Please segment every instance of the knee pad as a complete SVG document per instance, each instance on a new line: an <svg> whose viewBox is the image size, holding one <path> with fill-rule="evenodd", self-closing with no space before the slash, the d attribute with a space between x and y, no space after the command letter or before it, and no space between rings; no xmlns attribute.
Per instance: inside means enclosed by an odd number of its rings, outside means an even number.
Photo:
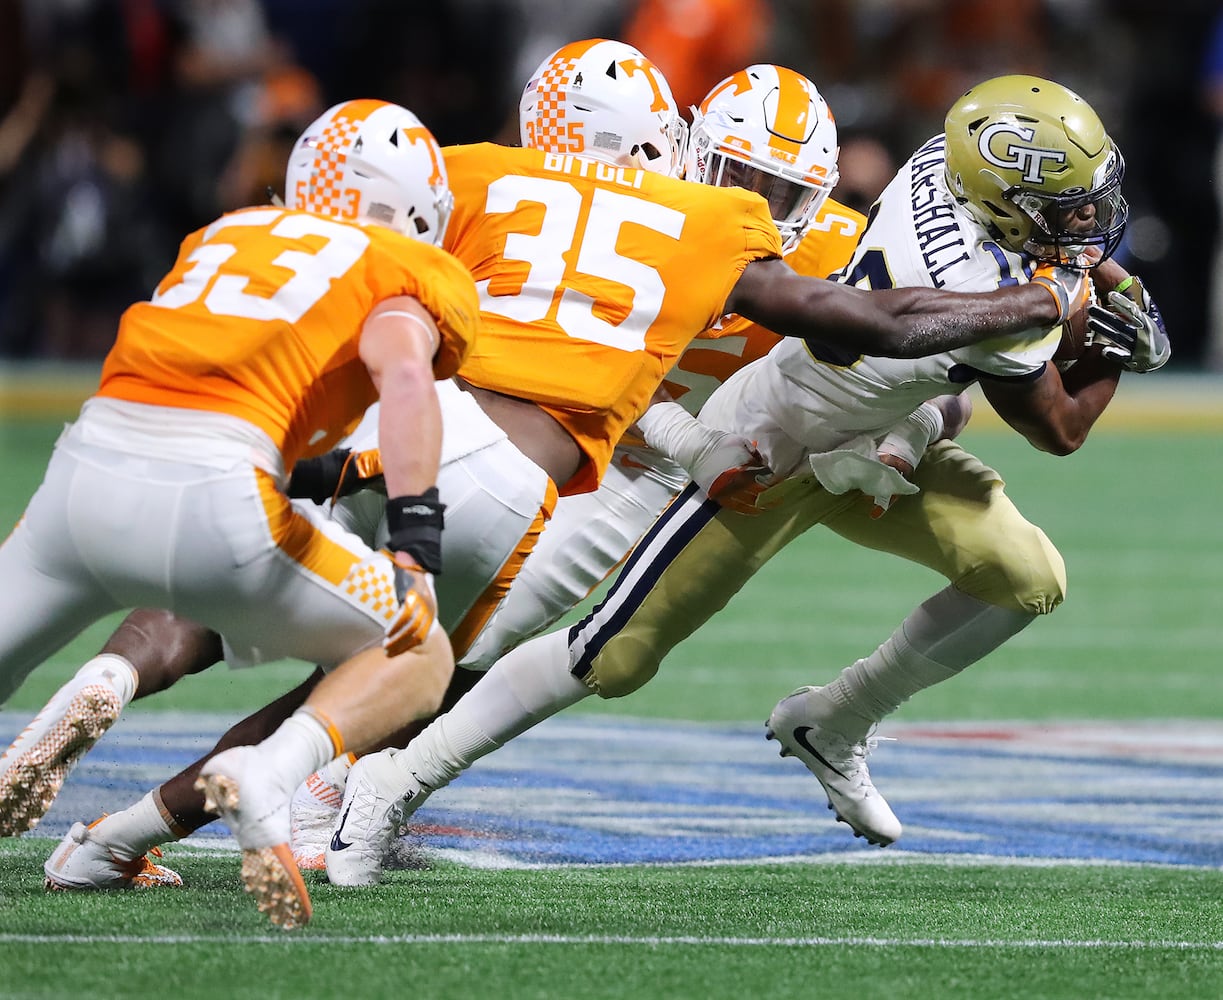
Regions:
<svg viewBox="0 0 1223 1000"><path fill-rule="evenodd" d="M630 631L622 631L612 638L594 659L590 670L583 680L592 691L602 698L609 699L623 697L632 693L652 679L658 672L660 660L651 642L642 637L632 635Z"/></svg>
<svg viewBox="0 0 1223 1000"><path fill-rule="evenodd" d="M955 583L958 589L990 604L1032 614L1048 614L1057 608L1065 598L1067 583L1065 563L1055 546L1040 528L1024 520L1010 524L1004 536L1005 544L993 545L988 559L983 560Z"/></svg>

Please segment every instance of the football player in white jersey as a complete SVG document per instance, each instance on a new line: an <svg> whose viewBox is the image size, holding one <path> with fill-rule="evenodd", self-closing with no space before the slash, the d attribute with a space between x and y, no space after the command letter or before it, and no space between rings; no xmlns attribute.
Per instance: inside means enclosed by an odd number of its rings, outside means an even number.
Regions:
<svg viewBox="0 0 1223 1000"><path fill-rule="evenodd" d="M930 140L904 165L872 211L846 280L869 287L916 285L978 290L1027 281L1041 261L1091 268L1109 306L1092 306L1093 347L1064 372L1053 362L1062 331L1048 328L928 358L898 362L834 352L815 342L785 341L728 380L701 411L701 421L755 440L770 469L785 478L754 517L717 505L689 485L636 547L604 602L574 627L534 638L501 658L470 692L402 751L385 751L359 759L349 774L345 803L401 824L432 793L488 752L556 712L592 694L620 697L648 682L669 650L720 609L775 552L817 522L854 541L922 563L946 576L950 584L917 608L881 646L824 687L806 687L777 703L767 730L817 776L839 818L872 843L887 845L901 835L901 825L871 781L865 760L870 729L913 694L954 675L1060 604L1066 587L1063 560L1043 532L1023 518L1005 494L1000 476L945 437L944 416L961 422L964 412L919 405L979 382L990 405L1037 448L1062 456L1077 449L1113 395L1122 370L1153 371L1171 352L1157 309L1135 280L1109 261L1127 222L1120 155L1090 106L1061 85L1030 77L1003 77L977 85L951 108L942 134ZM371 842L364 882L376 881L379 845ZM887 432L914 410L900 434Z"/></svg>

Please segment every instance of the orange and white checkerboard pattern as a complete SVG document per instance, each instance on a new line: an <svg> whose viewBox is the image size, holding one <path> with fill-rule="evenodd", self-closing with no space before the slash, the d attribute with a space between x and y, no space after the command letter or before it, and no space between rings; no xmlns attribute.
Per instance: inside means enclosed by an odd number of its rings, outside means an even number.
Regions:
<svg viewBox="0 0 1223 1000"><path fill-rule="evenodd" d="M325 215L338 215L340 211L347 151L364 121L359 118L350 118L341 112L337 114L314 143L316 154L311 170L311 183L308 188L304 208L309 211Z"/></svg>
<svg viewBox="0 0 1223 1000"><path fill-rule="evenodd" d="M392 619L399 607L391 577L384 568L373 562L367 561L354 565L344 581L343 588L348 595L356 597L359 602L388 621Z"/></svg>
<svg viewBox="0 0 1223 1000"><path fill-rule="evenodd" d="M536 124L535 139L536 147L548 152L564 152L559 141L564 137L565 124L565 112L563 96L571 81L576 62L574 56L566 56L563 49L541 75L536 86Z"/></svg>

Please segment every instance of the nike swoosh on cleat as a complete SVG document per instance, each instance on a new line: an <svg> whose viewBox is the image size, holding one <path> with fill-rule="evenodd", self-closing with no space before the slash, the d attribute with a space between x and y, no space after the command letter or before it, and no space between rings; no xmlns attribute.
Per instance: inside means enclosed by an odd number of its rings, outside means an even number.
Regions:
<svg viewBox="0 0 1223 1000"><path fill-rule="evenodd" d="M794 740L826 767L838 775L848 780L847 776L833 765L810 744L807 739L807 734L812 731L812 727L799 726L792 731Z"/></svg>
<svg viewBox="0 0 1223 1000"><path fill-rule="evenodd" d="M351 846L351 842L345 842L340 839L340 832L346 822L352 802L345 810L330 842L330 849L334 851L341 851Z"/></svg>

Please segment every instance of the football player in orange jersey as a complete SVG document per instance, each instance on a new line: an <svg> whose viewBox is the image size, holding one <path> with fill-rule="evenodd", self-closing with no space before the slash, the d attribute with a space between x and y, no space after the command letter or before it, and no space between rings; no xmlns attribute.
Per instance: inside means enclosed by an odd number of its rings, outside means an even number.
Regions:
<svg viewBox="0 0 1223 1000"><path fill-rule="evenodd" d="M443 549L447 570L438 587L439 616L464 667L482 671L506 646L545 627L578 602L615 566L692 473L708 492L717 493L704 468L715 478L737 462L753 460L749 443L735 435L713 434L691 420L686 439L677 429L673 402L653 407L640 425L685 455L684 468L637 438L621 444L597 491L565 496L542 537L545 550L525 561L528 577L515 577L510 599L481 634L481 649L463 653L496 601L477 601L491 574L513 555L513 549L493 543L507 510L534 511L528 488L539 471L523 460L516 472L508 472L515 454L505 453L495 481L515 481L513 498L502 488L500 512L472 483L493 481L488 467L490 447L476 447L471 440L472 424L482 416L471 395L439 385L446 433L439 487L448 507ZM836 182L836 127L814 84L790 70L754 66L741 89L722 88L717 100L753 105L754 135L763 145L770 127L794 146L761 178L728 177L725 183L754 188L766 198L787 250L795 249L808 225L819 215L811 237L792 255L805 273L827 276L847 260L863 219L824 200ZM95 663L88 664L53 701L8 757L19 758L24 744L35 746L47 761L55 760L36 797L45 809L72 763L88 748L88 741L76 741L57 756L36 734L66 729L61 711L102 664L138 668L138 693L144 697L222 658L219 638L206 629L175 628L165 612L140 608L126 619ZM669 151L650 160L666 173L674 173L680 146L672 117L651 110L656 84L643 72L617 79L594 73L601 86L585 87L584 100L597 106L583 127L613 130L639 145ZM693 414L723 377L766 351L778 337L738 318L702 333L703 340L681 357L664 386ZM376 419L367 418L343 449L296 465L289 492L323 502L336 493L334 478L360 470L364 476L378 475ZM320 866L343 783L308 782L315 808L293 809L293 843L302 864ZM376 536L382 504L375 491L340 499L333 512L342 525L370 540ZM526 88L521 119L524 146L545 142L538 84ZM616 42L585 47L574 71L590 70L591 61L632 55ZM0 814L28 824L38 820L37 809L5 796L0 778ZM540 442L519 433L515 438L548 462ZM510 544L517 542L530 522L507 526ZM570 397L579 403L589 396L576 378ZM503 327L493 324L481 334L485 341L501 335ZM312 850L307 842L311 815L317 829ZM482 434L491 441L498 431L486 421ZM768 95L780 91L784 99L771 108ZM348 461L352 449L375 447ZM509 573L494 582L504 591Z"/></svg>
<svg viewBox="0 0 1223 1000"><path fill-rule="evenodd" d="M250 209L228 214L184 239L176 264L151 297L125 311L97 391L57 443L42 485L0 551L0 575L8 595L0 612L0 698L6 698L32 669L90 623L124 606L161 605L217 630L235 655L253 660L293 656L334 669L264 750L267 761L318 757L317 767L351 744L365 745L368 716L384 713L402 722L435 711L453 669L449 645L436 620L431 577L440 570L441 507L435 490L442 431L434 381L451 377L475 345L479 304L469 272L440 246L453 204L440 147L419 120L403 107L369 99L333 106L301 135L288 163L285 183L297 206ZM387 434L383 457L388 494L389 552L379 552L320 518L295 510L283 490L295 460L333 448L375 399L381 401L384 428L414 427L413 435ZM289 817L248 810L244 790L217 774L206 791L239 813L230 817L260 854L257 894L301 879L284 849ZM132 682L112 663L78 696L82 726L116 696L111 684ZM7 767L3 778L10 788L33 779L36 767ZM307 919L308 909L280 914L285 923ZM336 682L350 690L344 705L333 702ZM79 847L89 836L82 826L74 832Z"/></svg>
<svg viewBox="0 0 1223 1000"><path fill-rule="evenodd" d="M739 190L677 184L629 165L664 157L670 132L622 150L624 135L585 127L599 107L597 81L635 78L650 88L661 113L666 111L665 82L639 55L595 65L596 73L583 73L581 60L606 43L590 42L568 47L546 61L533 85L541 112L535 139L561 145L551 154L481 145L447 150L447 162L458 198L452 250L472 262L484 314L506 320L504 340L486 335L462 372L467 383L485 391L480 405L500 410L502 426L526 432L523 451L536 453L565 492L577 492L595 485L621 432L640 414L662 376L691 337L729 311L739 311L789 333L816 334L890 353L910 354L1040 322L1053 322L1066 312L1077 277L1052 275L1038 296L1028 289L966 297L933 292L864 295L796 274L776 257L781 245L764 200ZM574 374L590 371L596 358L600 374L581 409L569 402ZM555 346L559 364L545 368L526 365L523 359L546 344ZM223 769L236 757L206 766L206 773ZM513 384L515 399L490 387ZM561 426L570 440L558 435L540 413Z"/></svg>

